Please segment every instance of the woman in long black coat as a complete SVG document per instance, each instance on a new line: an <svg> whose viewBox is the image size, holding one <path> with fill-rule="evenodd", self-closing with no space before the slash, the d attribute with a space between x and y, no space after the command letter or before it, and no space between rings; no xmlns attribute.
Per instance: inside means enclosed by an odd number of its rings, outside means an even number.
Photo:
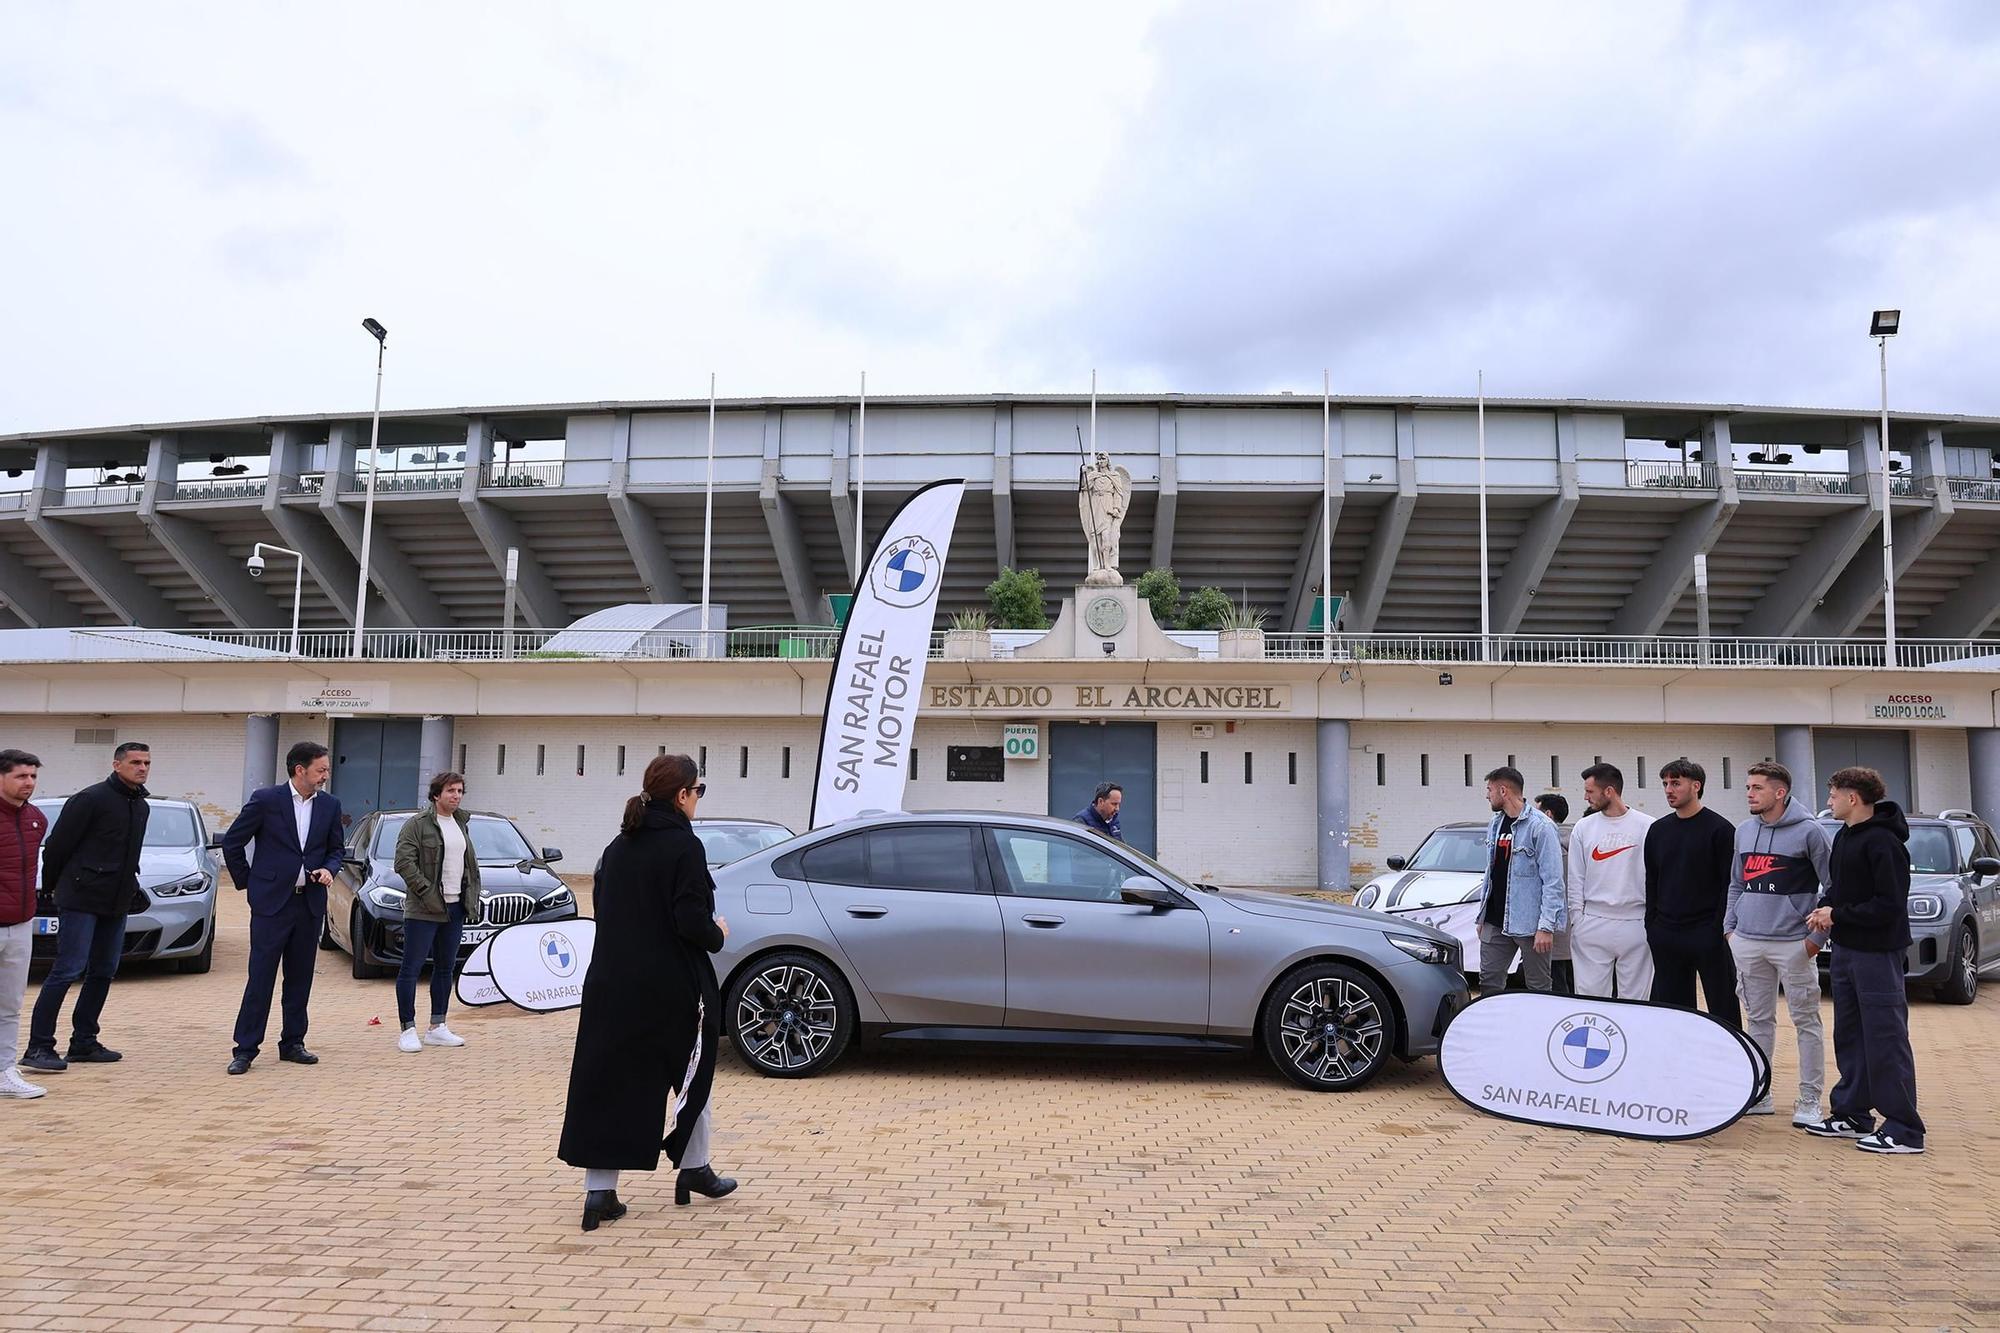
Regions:
<svg viewBox="0 0 2000 1333"><path fill-rule="evenodd" d="M685 755L662 755L648 764L640 794L628 801L619 836L607 847L595 884L596 942L584 985L559 1156L568 1164L585 1169L584 1231L627 1212L615 1193L620 1170L655 1171L663 1149L677 1167L676 1204L688 1204L691 1192L719 1198L737 1188L735 1180L715 1175L709 1157L709 1097L720 1034L720 996L709 954L722 949L728 926L715 916L714 889L701 843L690 824L703 791L695 763Z"/></svg>

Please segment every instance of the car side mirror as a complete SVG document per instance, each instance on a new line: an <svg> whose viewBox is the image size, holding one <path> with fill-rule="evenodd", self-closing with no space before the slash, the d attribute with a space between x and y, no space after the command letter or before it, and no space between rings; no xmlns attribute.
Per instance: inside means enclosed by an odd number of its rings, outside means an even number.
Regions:
<svg viewBox="0 0 2000 1333"><path fill-rule="evenodd" d="M1980 877L2000 876L2000 858L1990 857L1979 857L1972 860L1970 867L1974 874Z"/></svg>
<svg viewBox="0 0 2000 1333"><path fill-rule="evenodd" d="M543 862L552 864L562 860L563 854L559 848L543 847L540 853L540 858Z"/></svg>
<svg viewBox="0 0 2000 1333"><path fill-rule="evenodd" d="M341 859L342 868L355 874L359 877L365 877L369 864L363 859L348 853L344 853Z"/></svg>
<svg viewBox="0 0 2000 1333"><path fill-rule="evenodd" d="M1398 855L1388 857L1386 863L1390 871L1402 871L1408 864L1407 858Z"/></svg>
<svg viewBox="0 0 2000 1333"><path fill-rule="evenodd" d="M1121 887L1121 901L1128 904L1149 906L1156 911L1171 910L1182 905L1180 898L1164 884L1149 876L1134 876L1125 880Z"/></svg>
<svg viewBox="0 0 2000 1333"><path fill-rule="evenodd" d="M221 850L223 845L222 839L220 835L212 835L207 839L206 846L207 850Z"/></svg>

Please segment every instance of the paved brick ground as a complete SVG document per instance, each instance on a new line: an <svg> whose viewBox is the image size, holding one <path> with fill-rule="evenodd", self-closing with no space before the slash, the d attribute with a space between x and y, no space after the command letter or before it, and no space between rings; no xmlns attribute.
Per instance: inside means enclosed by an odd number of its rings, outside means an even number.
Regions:
<svg viewBox="0 0 2000 1333"><path fill-rule="evenodd" d="M1431 1062L1393 1070L1362 1094L1298 1093L1254 1061L864 1052L824 1079L787 1083L748 1075L727 1056L718 1081L718 1162L745 1182L729 1200L672 1208L669 1176L629 1180L630 1217L587 1237L578 1231L579 1176L553 1159L575 1018L485 1010L456 1018L466 1049L397 1053L391 983L351 981L343 954L321 954L311 1042L324 1061L310 1070L264 1058L249 1078L223 1075L246 938L240 899L230 894L216 970L206 977L134 974L114 988L105 1033L126 1061L47 1077L48 1098L0 1108L0 1329L350 1328L396 1330L822 1329L1000 1327L1178 1330L1200 1325L1612 1329L2000 1328L2000 1115L2000 986L1969 1010L1920 1005L1914 1017L1931 1154L1884 1161L1759 1120L1694 1145L1654 1145L1533 1129L1479 1117L1446 1094Z"/></svg>

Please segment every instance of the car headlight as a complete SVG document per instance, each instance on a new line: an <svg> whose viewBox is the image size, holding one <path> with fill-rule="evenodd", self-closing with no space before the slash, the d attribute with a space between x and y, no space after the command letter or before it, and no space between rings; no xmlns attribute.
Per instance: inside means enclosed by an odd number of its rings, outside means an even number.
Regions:
<svg viewBox="0 0 2000 1333"><path fill-rule="evenodd" d="M1913 894L1908 899L1908 910L1910 918L1914 920L1935 920L1943 915L1943 899L1935 894Z"/></svg>
<svg viewBox="0 0 2000 1333"><path fill-rule="evenodd" d="M177 880L150 887L149 892L158 897L170 897L204 893L208 885L206 877L197 872Z"/></svg>
<svg viewBox="0 0 2000 1333"><path fill-rule="evenodd" d="M1395 947L1420 962L1435 964L1443 964L1452 960L1453 948L1448 943L1417 937L1385 933L1385 938Z"/></svg>
<svg viewBox="0 0 2000 1333"><path fill-rule="evenodd" d="M550 892L537 900L538 909L547 910L566 905L573 901L573 896L568 886L564 885Z"/></svg>
<svg viewBox="0 0 2000 1333"><path fill-rule="evenodd" d="M1371 909L1380 898L1382 891L1379 885L1371 884L1360 891L1355 900L1355 906L1364 909Z"/></svg>
<svg viewBox="0 0 2000 1333"><path fill-rule="evenodd" d="M385 885L377 885L366 892L370 902L379 909L399 912L403 911L406 895L404 891Z"/></svg>

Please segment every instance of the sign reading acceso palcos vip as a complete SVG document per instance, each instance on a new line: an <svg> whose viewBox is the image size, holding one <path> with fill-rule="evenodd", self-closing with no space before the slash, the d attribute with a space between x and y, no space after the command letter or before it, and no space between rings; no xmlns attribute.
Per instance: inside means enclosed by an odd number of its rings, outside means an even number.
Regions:
<svg viewBox="0 0 2000 1333"><path fill-rule="evenodd" d="M828 686L810 826L816 829L871 809L901 809L937 600L965 483L957 480L932 484L914 494L889 522L857 585Z"/></svg>

